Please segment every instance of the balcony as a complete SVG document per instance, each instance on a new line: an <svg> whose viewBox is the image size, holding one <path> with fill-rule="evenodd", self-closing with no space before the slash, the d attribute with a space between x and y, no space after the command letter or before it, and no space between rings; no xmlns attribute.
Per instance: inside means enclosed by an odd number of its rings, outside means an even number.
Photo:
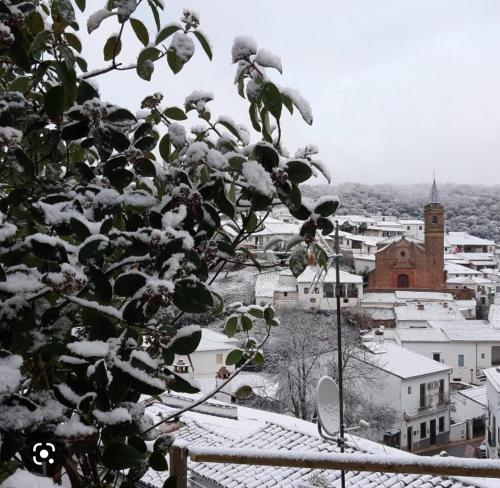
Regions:
<svg viewBox="0 0 500 488"><path fill-rule="evenodd" d="M440 392L426 395L420 398L419 411L435 408L441 407L449 404L449 396L448 392Z"/></svg>

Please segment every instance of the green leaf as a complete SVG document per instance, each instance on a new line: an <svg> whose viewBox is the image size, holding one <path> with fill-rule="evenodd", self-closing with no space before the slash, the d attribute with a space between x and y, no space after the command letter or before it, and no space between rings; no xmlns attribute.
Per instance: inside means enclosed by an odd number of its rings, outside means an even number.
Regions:
<svg viewBox="0 0 500 488"><path fill-rule="evenodd" d="M155 45L159 44L165 40L170 36L179 30L183 29L180 25L176 24L170 24L161 29L157 36L155 41Z"/></svg>
<svg viewBox="0 0 500 488"><path fill-rule="evenodd" d="M62 115L64 111L65 95L63 86L57 85L50 88L47 93L45 97L45 105L44 107L45 111L50 118L56 118Z"/></svg>
<svg viewBox="0 0 500 488"><path fill-rule="evenodd" d="M166 134L161 138L159 146L159 151L161 156L165 161L169 161L170 155L170 138L168 134Z"/></svg>
<svg viewBox="0 0 500 488"><path fill-rule="evenodd" d="M294 106L292 101L291 98L283 93L281 93L281 96L283 104L288 109L289 113L293 115Z"/></svg>
<svg viewBox="0 0 500 488"><path fill-rule="evenodd" d="M134 174L130 171L126 169L122 168L118 168L110 173L109 178L110 184L117 188L124 188L128 186L132 182L134 178Z"/></svg>
<svg viewBox="0 0 500 488"><path fill-rule="evenodd" d="M170 372L170 374L174 379L172 383L169 383L169 388L176 392L183 393L187 393L191 394L198 393L200 390L192 385L192 384L184 379L180 376L174 373Z"/></svg>
<svg viewBox="0 0 500 488"><path fill-rule="evenodd" d="M0 265L0 282L5 282L7 280L7 276L6 275L5 270L1 264Z"/></svg>
<svg viewBox="0 0 500 488"><path fill-rule="evenodd" d="M76 140L86 137L89 133L89 126L87 120L78 121L65 125L62 129L62 134L61 132L62 139L67 141Z"/></svg>
<svg viewBox="0 0 500 488"><path fill-rule="evenodd" d="M235 209L233 203L229 199L226 193L225 186L221 179L218 179L214 186L214 203L218 206L220 210L228 216L232 218L235 216Z"/></svg>
<svg viewBox="0 0 500 488"><path fill-rule="evenodd" d="M135 117L129 110L121 108L117 108L119 109L115 109L108 114L108 121L113 122L133 121L137 121Z"/></svg>
<svg viewBox="0 0 500 488"><path fill-rule="evenodd" d="M193 331L191 334L187 335L182 334L182 329L177 333L179 337L174 336L172 339L172 343L169 348L176 354L185 356L191 354L196 351L198 347L202 337L202 333L201 329Z"/></svg>
<svg viewBox="0 0 500 488"><path fill-rule="evenodd" d="M70 220L70 226L72 231L76 236L79 241L83 241L88 237L92 234L91 233L87 226L81 221L79 219L72 217Z"/></svg>
<svg viewBox="0 0 500 488"><path fill-rule="evenodd" d="M72 5L70 0L53 0L51 6L51 14L54 21L60 23L64 25L68 25L75 21L75 13Z"/></svg>
<svg viewBox="0 0 500 488"><path fill-rule="evenodd" d="M99 98L99 94L95 87L91 84L85 81L86 80L81 80L78 87L77 96L77 103L82 104L86 101L96 98Z"/></svg>
<svg viewBox="0 0 500 488"><path fill-rule="evenodd" d="M114 380L118 379L119 382L127 386L137 392L147 395L158 395L163 393L165 389L153 384L149 381L143 381L137 377L140 373L144 374L144 372L136 368L138 374L131 374L127 371L121 369L115 366L112 370L112 375ZM149 374L148 377L152 377Z"/></svg>
<svg viewBox="0 0 500 488"><path fill-rule="evenodd" d="M272 172L279 164L279 155L277 151L270 145L266 143L257 143L254 149L254 157L268 172Z"/></svg>
<svg viewBox="0 0 500 488"><path fill-rule="evenodd" d="M259 318L263 318L264 316L264 311L259 307L254 306L250 306L248 312L248 313L254 317Z"/></svg>
<svg viewBox="0 0 500 488"><path fill-rule="evenodd" d="M33 160L26 154L26 152L19 148L14 149L14 154L16 158L18 163L22 166L26 177L30 178L34 177L35 173L35 164Z"/></svg>
<svg viewBox="0 0 500 488"><path fill-rule="evenodd" d="M123 443L116 442L109 445L104 451L101 460L106 468L114 470L119 470L126 469L139 464L142 460L141 453L131 446Z"/></svg>
<svg viewBox="0 0 500 488"><path fill-rule="evenodd" d="M261 132L261 127L258 118L258 113L257 106L253 101L250 105L249 109L249 113L253 128L258 132Z"/></svg>
<svg viewBox="0 0 500 488"><path fill-rule="evenodd" d="M82 45L80 39L74 34L70 32L66 32L64 33L67 43L72 47L78 52L81 53L82 49Z"/></svg>
<svg viewBox="0 0 500 488"><path fill-rule="evenodd" d="M87 241L83 243L79 251L78 256L78 260L80 263L85 265L88 264L103 252L103 248L107 246L107 241L104 237L100 236L96 237L92 236Z"/></svg>
<svg viewBox="0 0 500 488"><path fill-rule="evenodd" d="M242 325L242 329L245 331L251 330L253 326L253 321L248 315L244 314L240 317L240 320Z"/></svg>
<svg viewBox="0 0 500 488"><path fill-rule="evenodd" d="M290 179L293 183L298 184L308 180L312 176L313 172L310 164L306 161L297 160L287 161L286 170Z"/></svg>
<svg viewBox="0 0 500 488"><path fill-rule="evenodd" d="M339 205L339 203L338 199L334 198L324 201L315 207L314 212L322 216L323 217L327 217L335 213Z"/></svg>
<svg viewBox="0 0 500 488"><path fill-rule="evenodd" d="M212 52L211 47L207 39L204 34L203 34L198 30L194 31L193 32L193 33L200 43L202 47L206 53L209 59L212 60Z"/></svg>
<svg viewBox="0 0 500 488"><path fill-rule="evenodd" d="M112 35L114 36L109 37L106 42L103 49L104 59L105 61L109 61L118 55L121 51L122 45L121 41L117 35Z"/></svg>
<svg viewBox="0 0 500 488"><path fill-rule="evenodd" d="M167 117L174 120L186 120L187 118L185 112L181 109L177 107L169 107L164 110L163 114Z"/></svg>
<svg viewBox="0 0 500 488"><path fill-rule="evenodd" d="M236 334L238 321L238 316L236 315L231 315L227 320L225 324L225 327L224 332L227 337L231 338Z"/></svg>
<svg viewBox="0 0 500 488"><path fill-rule="evenodd" d="M141 273L136 273L133 272L129 273L125 273L121 275L115 280L114 287L114 292L118 295L124 297L130 297L134 295L138 290L145 286L146 282L146 277Z"/></svg>
<svg viewBox="0 0 500 488"><path fill-rule="evenodd" d="M269 322L274 319L275 312L274 311L273 307L268 305L264 310L264 320L265 318L266 322Z"/></svg>
<svg viewBox="0 0 500 488"><path fill-rule="evenodd" d="M134 168L137 174L147 177L155 177L156 175L156 170L155 166L152 161L146 158L142 158L135 164Z"/></svg>
<svg viewBox="0 0 500 488"><path fill-rule="evenodd" d="M107 302L111 301L112 296L113 292L112 287L109 281L104 273L99 269L95 267L91 266L88 271L94 287L94 291L96 296L102 301Z"/></svg>
<svg viewBox="0 0 500 488"><path fill-rule="evenodd" d="M317 223L318 227L322 230L322 234L325 235L330 235L334 230L334 225L332 221L330 219L321 217L317 220Z"/></svg>
<svg viewBox="0 0 500 488"><path fill-rule="evenodd" d="M234 365L236 364L242 359L243 355L243 351L239 349L235 349L228 354L226 358L226 365Z"/></svg>
<svg viewBox="0 0 500 488"><path fill-rule="evenodd" d="M173 49L169 49L167 52L167 61L173 73L176 74L181 71L185 63L176 53Z"/></svg>
<svg viewBox="0 0 500 488"><path fill-rule="evenodd" d="M143 151L149 151L153 150L155 146L157 141L157 137L151 135L147 135L139 139L134 143L134 147Z"/></svg>
<svg viewBox="0 0 500 488"><path fill-rule="evenodd" d="M157 30L158 32L161 29L160 18L159 14L158 9L154 3L150 2L149 1L149 5L153 15L155 22Z"/></svg>
<svg viewBox="0 0 500 488"><path fill-rule="evenodd" d="M30 77L26 76L24 77L16 77L10 84L9 89L12 91L18 91L22 93L24 93L28 91L32 83L32 79Z"/></svg>
<svg viewBox="0 0 500 488"><path fill-rule="evenodd" d="M238 389L234 394L235 397L239 399L244 399L248 398L253 395L253 391L251 387L247 385L246 385L239 388Z"/></svg>
<svg viewBox="0 0 500 488"><path fill-rule="evenodd" d="M147 47L142 50L138 57L137 62L137 72L139 76L143 79L147 81L151 80L152 73L154 72L154 62L158 57L161 54L159 50L153 47Z"/></svg>
<svg viewBox="0 0 500 488"><path fill-rule="evenodd" d="M208 289L203 283L189 279L183 279L176 283L173 299L174 304L182 311L192 313L203 313L209 310L214 305L212 295Z"/></svg>
<svg viewBox="0 0 500 488"><path fill-rule="evenodd" d="M162 487L163 488L176 488L177 486L177 476L169 476L167 480L164 483Z"/></svg>
<svg viewBox="0 0 500 488"><path fill-rule="evenodd" d="M292 273L296 277L303 273L307 266L308 262L307 258L307 254L305 250L301 248L297 248L292 254L289 261L289 266Z"/></svg>
<svg viewBox="0 0 500 488"><path fill-rule="evenodd" d="M263 85L261 94L264 105L267 109L276 119L280 119L282 108L282 101L281 94L278 88L272 83L268 82Z"/></svg>
<svg viewBox="0 0 500 488"><path fill-rule="evenodd" d="M225 120L218 120L217 123L218 124L222 125L227 129L238 139L240 139L240 135L238 129L232 124L229 121Z"/></svg>
<svg viewBox="0 0 500 488"><path fill-rule="evenodd" d="M77 5L81 12L84 12L86 5L86 0L75 0L76 5Z"/></svg>
<svg viewBox="0 0 500 488"><path fill-rule="evenodd" d="M56 244L52 244L45 241L40 241L33 237L30 241L32 252L38 257L45 260L59 262L68 262L67 254L65 249L62 245Z"/></svg>
<svg viewBox="0 0 500 488"><path fill-rule="evenodd" d="M132 18L130 18L130 22L135 34L139 40L145 47L148 46L149 42L149 36L148 31L142 22L136 19Z"/></svg>
<svg viewBox="0 0 500 488"><path fill-rule="evenodd" d="M254 356L252 360L251 359L252 364L258 365L262 365L264 362L264 357L262 353L261 352L257 352Z"/></svg>
<svg viewBox="0 0 500 488"><path fill-rule="evenodd" d="M168 464L164 455L163 455L158 452L154 452L150 455L149 460L149 464L153 470L158 471L164 471L168 470Z"/></svg>

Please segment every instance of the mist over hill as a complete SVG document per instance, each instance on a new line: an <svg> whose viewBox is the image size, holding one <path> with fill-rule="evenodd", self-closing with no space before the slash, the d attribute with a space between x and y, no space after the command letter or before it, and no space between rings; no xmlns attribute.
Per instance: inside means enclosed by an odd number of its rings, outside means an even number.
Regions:
<svg viewBox="0 0 500 488"><path fill-rule="evenodd" d="M397 184L382 184L370 185L358 183L343 183L339 185L326 185L304 186L304 195L315 199L327 194L337 194L340 200L339 214L361 214L368 215L377 214L392 215L401 218L423 218L423 209L430 192L430 184L401 185ZM489 186L481 185L447 184L438 184L440 199L445 207L447 231L465 231L483 238L493 239L500 243L500 185Z"/></svg>

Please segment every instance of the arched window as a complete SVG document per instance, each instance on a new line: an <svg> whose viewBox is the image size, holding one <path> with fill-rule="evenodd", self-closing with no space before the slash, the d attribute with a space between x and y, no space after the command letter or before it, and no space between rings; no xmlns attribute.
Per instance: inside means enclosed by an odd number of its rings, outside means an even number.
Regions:
<svg viewBox="0 0 500 488"><path fill-rule="evenodd" d="M397 287L400 288L408 288L409 286L409 278L407 274L399 274L398 276L397 283Z"/></svg>
<svg viewBox="0 0 500 488"><path fill-rule="evenodd" d="M438 222L438 218L435 214L432 218L432 224L437 224Z"/></svg>

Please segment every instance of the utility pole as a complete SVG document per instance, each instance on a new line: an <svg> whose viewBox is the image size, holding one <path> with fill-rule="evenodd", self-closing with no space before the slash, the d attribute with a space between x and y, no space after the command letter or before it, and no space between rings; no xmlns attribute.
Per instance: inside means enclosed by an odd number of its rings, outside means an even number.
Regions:
<svg viewBox="0 0 500 488"><path fill-rule="evenodd" d="M338 370L339 407L340 428L338 442L341 454L345 451L344 445L345 439L344 440L345 429L344 420L343 387L342 341L341 332L341 307L340 284L340 258L339 235L339 224L336 220L335 235L335 261L336 283L335 289L336 291L336 301L337 333L337 348ZM341 484L342 488L345 488L345 471L341 469Z"/></svg>

